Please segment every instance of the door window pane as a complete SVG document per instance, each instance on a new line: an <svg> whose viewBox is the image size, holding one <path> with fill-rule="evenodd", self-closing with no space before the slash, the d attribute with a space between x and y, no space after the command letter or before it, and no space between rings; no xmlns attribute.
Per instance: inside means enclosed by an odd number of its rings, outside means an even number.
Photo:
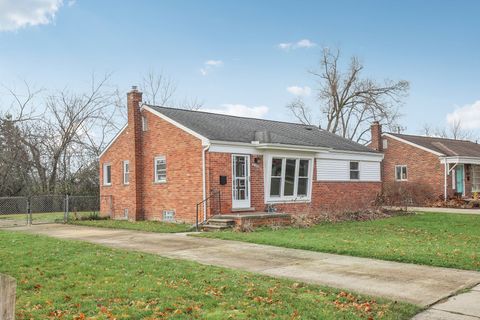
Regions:
<svg viewBox="0 0 480 320"><path fill-rule="evenodd" d="M296 160L294 159L286 159L285 177L284 182L284 196L292 196L294 193L295 171L296 167Z"/></svg>
<svg viewBox="0 0 480 320"><path fill-rule="evenodd" d="M238 177L245 177L245 158L243 157L235 157L235 176Z"/></svg>

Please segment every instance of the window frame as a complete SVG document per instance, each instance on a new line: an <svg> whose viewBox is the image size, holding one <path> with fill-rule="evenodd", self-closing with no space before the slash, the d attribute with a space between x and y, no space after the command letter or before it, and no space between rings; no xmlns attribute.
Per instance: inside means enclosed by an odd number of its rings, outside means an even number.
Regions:
<svg viewBox="0 0 480 320"><path fill-rule="evenodd" d="M360 181L361 179L360 161L349 161L349 180L354 181ZM356 163L357 165L357 169L352 169L352 163ZM355 171L358 175L357 174L357 178L352 178L352 173L354 173Z"/></svg>
<svg viewBox="0 0 480 320"><path fill-rule="evenodd" d="M144 132L148 130L148 121L145 115L142 115L141 120L142 127L142 131Z"/></svg>
<svg viewBox="0 0 480 320"><path fill-rule="evenodd" d="M129 185L130 169L129 160L124 160L123 163L123 184L125 185ZM128 170L125 169L128 168Z"/></svg>
<svg viewBox="0 0 480 320"><path fill-rule="evenodd" d="M472 164L470 170L471 170L472 182L472 192L480 192L480 165Z"/></svg>
<svg viewBox="0 0 480 320"><path fill-rule="evenodd" d="M295 202L299 201L306 202L311 202L311 195L313 179L313 172L314 158L302 155L268 155L264 165L265 177L265 203L286 202ZM285 196L285 183L286 165L287 159L291 159L295 160L294 188L293 195L289 196ZM298 195L298 188L299 178L305 178L305 176L299 176L300 160L304 160L308 161L307 177L307 190L306 195ZM272 164L274 159L281 159L281 176L272 176ZM271 195L272 178L280 179L280 195Z"/></svg>
<svg viewBox="0 0 480 320"><path fill-rule="evenodd" d="M395 165L394 173L395 177L395 181L400 181L398 182L404 181L408 181L408 166L406 165ZM400 168L400 179L398 179L397 173L397 169ZM405 178L403 178L403 169L405 169Z"/></svg>
<svg viewBox="0 0 480 320"><path fill-rule="evenodd" d="M112 184L112 166L110 162L106 162L108 163L104 163L103 166L103 186L111 186ZM110 180L108 183L107 180L107 168L110 168Z"/></svg>
<svg viewBox="0 0 480 320"><path fill-rule="evenodd" d="M162 155L157 155L159 156L155 156L154 161L154 183L161 184L166 183L167 181L167 165L166 156ZM162 161L163 161L165 166L165 168L163 169L165 178L163 179L159 179L158 168L159 162Z"/></svg>

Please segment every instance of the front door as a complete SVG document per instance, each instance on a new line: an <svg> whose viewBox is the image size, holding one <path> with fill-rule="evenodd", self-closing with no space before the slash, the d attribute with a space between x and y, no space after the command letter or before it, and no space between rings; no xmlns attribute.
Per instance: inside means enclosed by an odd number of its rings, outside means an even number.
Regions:
<svg viewBox="0 0 480 320"><path fill-rule="evenodd" d="M456 185L456 192L462 194L463 196L464 192L464 166L462 165L457 165L456 169L455 167Z"/></svg>
<svg viewBox="0 0 480 320"><path fill-rule="evenodd" d="M249 164L249 155L233 155L232 158L232 208L236 209L241 208L250 208L250 187Z"/></svg>

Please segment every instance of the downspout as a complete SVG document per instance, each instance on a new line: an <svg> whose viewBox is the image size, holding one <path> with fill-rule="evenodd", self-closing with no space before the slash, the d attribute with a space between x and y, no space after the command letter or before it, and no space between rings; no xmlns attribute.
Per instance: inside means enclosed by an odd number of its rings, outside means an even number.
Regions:
<svg viewBox="0 0 480 320"><path fill-rule="evenodd" d="M445 157L444 162L444 195L444 200L447 201L448 195L447 187L448 183L448 172L447 161Z"/></svg>
<svg viewBox="0 0 480 320"><path fill-rule="evenodd" d="M206 151L209 149L210 145L209 143L202 148L202 170L203 198L202 200L206 199L207 194L206 185ZM205 200L203 204L203 209L204 215L203 222L205 222L206 221L207 213L206 214L207 204Z"/></svg>

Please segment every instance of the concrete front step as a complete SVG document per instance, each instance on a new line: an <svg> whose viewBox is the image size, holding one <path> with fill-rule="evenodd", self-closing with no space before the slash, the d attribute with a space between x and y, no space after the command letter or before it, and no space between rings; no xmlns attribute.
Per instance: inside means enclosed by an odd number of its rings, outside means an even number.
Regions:
<svg viewBox="0 0 480 320"><path fill-rule="evenodd" d="M231 219L224 219L216 218L212 218L207 221L207 224L212 225L232 226L235 224L235 220Z"/></svg>
<svg viewBox="0 0 480 320"><path fill-rule="evenodd" d="M220 225L210 224L206 224L201 227L202 232L203 231L219 231L223 230L230 229L234 226L232 225Z"/></svg>

